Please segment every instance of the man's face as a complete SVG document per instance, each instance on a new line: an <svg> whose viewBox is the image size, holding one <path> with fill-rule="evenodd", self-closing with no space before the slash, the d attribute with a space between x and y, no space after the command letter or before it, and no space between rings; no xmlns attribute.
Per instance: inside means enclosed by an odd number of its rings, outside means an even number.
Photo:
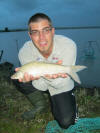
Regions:
<svg viewBox="0 0 100 133"><path fill-rule="evenodd" d="M54 32L54 28L50 27L50 25L48 21L49 20L43 19L45 20L41 20L38 22L30 23L29 26L31 30L29 33L29 35L34 44L42 54L45 54L50 52L51 50L52 52L53 44L53 40Z"/></svg>

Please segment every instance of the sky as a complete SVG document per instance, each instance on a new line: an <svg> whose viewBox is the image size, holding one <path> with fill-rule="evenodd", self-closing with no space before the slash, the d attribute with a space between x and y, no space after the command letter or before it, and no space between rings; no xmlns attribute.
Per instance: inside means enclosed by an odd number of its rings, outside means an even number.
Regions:
<svg viewBox="0 0 100 133"><path fill-rule="evenodd" d="M1 29L5 29L5 27L8 27L9 29L26 28L27 28L27 24L29 17L38 12L46 13L52 19L54 27L73 26L100 26L100 0L0 0L0 31Z"/></svg>

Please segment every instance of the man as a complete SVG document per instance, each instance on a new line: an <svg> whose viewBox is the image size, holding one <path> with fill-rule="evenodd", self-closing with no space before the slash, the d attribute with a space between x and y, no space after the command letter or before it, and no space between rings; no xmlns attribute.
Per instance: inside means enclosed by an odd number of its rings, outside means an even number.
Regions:
<svg viewBox="0 0 100 133"><path fill-rule="evenodd" d="M76 59L76 44L70 39L66 37L59 35L55 35L55 30L53 26L50 18L46 15L42 13L37 13L30 18L28 24L29 35L31 39L31 41L26 42L19 52L19 59L22 65L32 61L41 61L54 63L66 65L75 65ZM75 123L75 120L77 116L76 113L76 105L75 98L73 94L74 82L68 75L64 73L60 73L52 75L44 75L49 79L53 79L49 85L47 80L43 78L38 77L34 77L25 73L25 74L23 79L19 79L19 82L27 82L32 81L32 85L38 90L45 91L49 90L52 106L52 110L54 117L62 128L67 128L71 125ZM21 68L16 68L16 72L17 70Z"/></svg>

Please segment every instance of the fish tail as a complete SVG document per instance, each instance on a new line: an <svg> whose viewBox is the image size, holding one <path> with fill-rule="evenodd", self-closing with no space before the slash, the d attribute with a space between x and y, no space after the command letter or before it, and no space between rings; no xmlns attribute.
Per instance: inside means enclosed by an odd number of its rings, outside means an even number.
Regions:
<svg viewBox="0 0 100 133"><path fill-rule="evenodd" d="M79 77L77 73L75 72L78 72L88 67L84 66L77 65L75 66L71 66L70 76L78 83L81 84L80 78Z"/></svg>
<svg viewBox="0 0 100 133"><path fill-rule="evenodd" d="M81 84L80 78L79 77L77 73L73 71L72 72L71 70L70 75L72 78L73 79L78 83Z"/></svg>
<svg viewBox="0 0 100 133"><path fill-rule="evenodd" d="M75 66L71 66L71 70L77 72L87 68L88 67L84 66L77 65Z"/></svg>

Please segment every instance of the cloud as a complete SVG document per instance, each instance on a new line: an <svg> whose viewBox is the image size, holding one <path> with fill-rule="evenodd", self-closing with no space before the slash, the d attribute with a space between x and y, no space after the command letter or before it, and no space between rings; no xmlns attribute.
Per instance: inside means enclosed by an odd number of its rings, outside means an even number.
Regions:
<svg viewBox="0 0 100 133"><path fill-rule="evenodd" d="M35 8L37 5L36 4L36 0L32 1L34 0L5 0L0 3L0 4L4 9L9 11L10 12L18 10L16 11L22 11L23 9L23 11L27 10L31 10Z"/></svg>
<svg viewBox="0 0 100 133"><path fill-rule="evenodd" d="M25 0L4 0L0 1L0 7L1 5L0 12L3 12L1 13L0 14L0 19L1 17L0 22L0 27L3 28L1 27L6 27L11 26L9 27L16 25L20 27L20 23L22 22L23 23L24 21L24 27L25 25L25 20L29 13L31 11L36 7L36 3L35 0L34 1L32 0L27 0L29 1Z"/></svg>
<svg viewBox="0 0 100 133"><path fill-rule="evenodd" d="M85 1L79 0L49 0L51 1L45 0L0 0L0 28L5 27L21 27L25 28L27 26L27 22L30 16L37 12L41 12L45 13L51 17L53 19L54 25L63 25L61 26L70 25L77 25L81 24L83 25L87 23L90 24L94 24L94 25L98 23L99 25L100 21L99 17L100 11L100 7L99 9L100 1L100 0L90 1L92 0L83 0ZM96 21L97 19L98 21L98 22Z"/></svg>

